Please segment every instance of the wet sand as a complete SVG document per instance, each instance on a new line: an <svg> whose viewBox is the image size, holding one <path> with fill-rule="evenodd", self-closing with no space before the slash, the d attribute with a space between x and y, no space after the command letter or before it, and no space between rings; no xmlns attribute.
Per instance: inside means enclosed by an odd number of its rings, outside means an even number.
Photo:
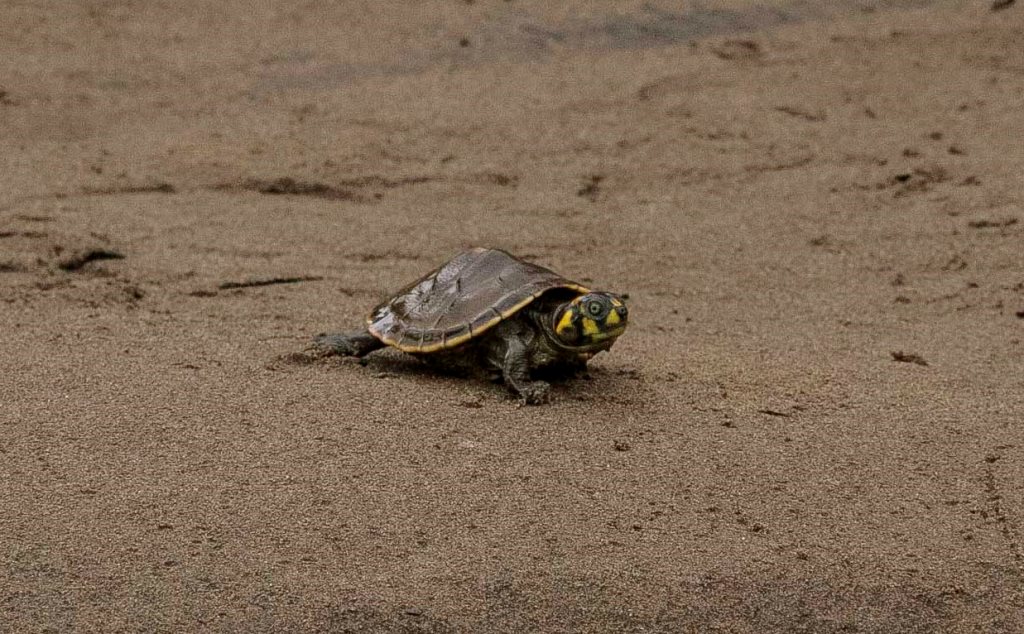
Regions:
<svg viewBox="0 0 1024 634"><path fill-rule="evenodd" d="M6 3L0 32L0 632L332 631L337 632L1024 632L1024 169L1024 6L991 12L988 3L620 3L476 2L279 3ZM311 334L356 326L374 303L465 247L498 246L586 283L630 295L631 327L612 350L593 361L592 380L559 385L547 406L520 408L501 386L439 376L397 353L377 354L367 364L302 355Z"/></svg>

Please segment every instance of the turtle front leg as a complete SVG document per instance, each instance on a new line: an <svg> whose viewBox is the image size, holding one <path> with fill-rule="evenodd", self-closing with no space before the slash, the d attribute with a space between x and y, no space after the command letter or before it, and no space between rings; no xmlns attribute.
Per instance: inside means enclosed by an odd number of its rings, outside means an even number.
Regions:
<svg viewBox="0 0 1024 634"><path fill-rule="evenodd" d="M506 341L507 346L502 369L505 382L519 397L523 404L532 405L547 402L550 388L550 384L544 381L531 380L527 347L523 341L517 337L513 337Z"/></svg>
<svg viewBox="0 0 1024 634"><path fill-rule="evenodd" d="M385 344L372 335L367 330L358 332L326 334L322 333L315 336L311 345L313 349L327 356L335 355L344 356L352 356L360 358L378 349L382 348Z"/></svg>

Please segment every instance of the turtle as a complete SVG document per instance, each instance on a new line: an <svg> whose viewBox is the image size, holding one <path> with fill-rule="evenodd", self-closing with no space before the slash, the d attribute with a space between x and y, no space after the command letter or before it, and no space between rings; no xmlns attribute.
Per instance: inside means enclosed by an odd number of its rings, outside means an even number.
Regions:
<svg viewBox="0 0 1024 634"><path fill-rule="evenodd" d="M525 405L546 402L551 384L542 378L571 377L586 373L587 362L595 355L610 348L627 327L629 313L624 295L590 289L542 266L520 259L503 250L479 247L460 252L445 263L399 291L372 309L361 331L315 335L311 347L322 354L361 357L388 346L410 354L439 369L502 380Z"/></svg>

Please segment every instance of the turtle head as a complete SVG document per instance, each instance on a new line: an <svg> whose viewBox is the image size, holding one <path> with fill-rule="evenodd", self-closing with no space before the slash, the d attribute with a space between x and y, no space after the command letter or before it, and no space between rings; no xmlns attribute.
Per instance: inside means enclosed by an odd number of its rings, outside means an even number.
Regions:
<svg viewBox="0 0 1024 634"><path fill-rule="evenodd" d="M623 333L628 321L628 309L622 297L613 293L605 292L588 292L559 307L554 313L553 334L561 345L572 348L594 348L603 349L609 347L619 335Z"/></svg>

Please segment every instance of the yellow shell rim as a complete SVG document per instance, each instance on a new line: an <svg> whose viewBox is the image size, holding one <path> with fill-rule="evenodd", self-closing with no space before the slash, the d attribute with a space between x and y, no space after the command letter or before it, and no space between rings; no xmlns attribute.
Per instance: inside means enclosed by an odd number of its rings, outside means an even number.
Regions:
<svg viewBox="0 0 1024 634"><path fill-rule="evenodd" d="M480 335L521 310L543 294L558 288L564 288L584 294L591 292L588 288L575 284L566 283L532 295L504 311L500 312L500 318L493 318L475 330L471 325L467 332L449 339L445 339L440 342L424 346L414 345L401 345L395 340L376 331L372 324L372 315L367 317L367 326L370 333L384 343L404 352L411 353L428 353L453 348L475 337Z"/></svg>

